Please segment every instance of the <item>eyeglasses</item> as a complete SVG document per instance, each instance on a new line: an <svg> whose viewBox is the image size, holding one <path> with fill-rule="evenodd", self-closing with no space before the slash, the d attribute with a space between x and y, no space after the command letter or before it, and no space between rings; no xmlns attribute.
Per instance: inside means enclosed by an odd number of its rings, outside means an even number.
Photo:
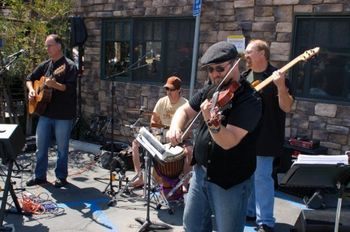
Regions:
<svg viewBox="0 0 350 232"><path fill-rule="evenodd" d="M54 44L47 44L46 43L45 48L48 48L56 45L56 43Z"/></svg>
<svg viewBox="0 0 350 232"><path fill-rule="evenodd" d="M220 73L224 72L227 65L232 63L230 62L226 64L222 66L222 65L217 66L213 67L210 66L209 65L207 69L209 73L211 73L215 70L216 72Z"/></svg>
<svg viewBox="0 0 350 232"><path fill-rule="evenodd" d="M166 87L165 90L167 91L171 91L172 92L178 90L176 89L171 89Z"/></svg>

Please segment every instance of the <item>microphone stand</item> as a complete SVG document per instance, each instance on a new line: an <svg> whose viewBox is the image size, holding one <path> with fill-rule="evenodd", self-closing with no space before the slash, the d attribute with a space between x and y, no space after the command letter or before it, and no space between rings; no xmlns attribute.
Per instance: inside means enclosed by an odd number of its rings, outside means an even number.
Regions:
<svg viewBox="0 0 350 232"><path fill-rule="evenodd" d="M114 157L114 108L115 88L115 82L114 78L123 74L127 72L132 71L145 66L146 65L142 65L139 67L133 67L138 63L136 62L127 67L127 69L121 72L115 74L108 77L108 79L112 79L111 96L112 96L111 103L111 112L112 110L111 117L111 142L110 140L111 148L110 146L111 157ZM109 201L108 206L115 206L117 202L116 197L117 192L113 190L113 180L116 178L114 177L112 168L110 168L110 172L109 183L103 193L108 193L111 197L112 195L112 199ZM142 59L147 56L147 52L143 57L139 58ZM110 187L109 191L107 191L108 187ZM133 123L136 124L136 123L137 122ZM120 191L120 190L121 189L117 190Z"/></svg>
<svg viewBox="0 0 350 232"><path fill-rule="evenodd" d="M112 110L111 117L111 135L110 148L111 156L113 159L114 155L114 107L115 89L115 85L114 80L112 80L111 95L112 96L111 103L111 112ZM104 192L104 193L108 193L113 198L108 202L108 206L112 206L116 205L116 201L115 196L117 192L113 190L113 181L115 178L115 176L113 174L113 170L114 169L110 168L110 172L109 183L106 188ZM110 187L109 191L107 191L108 187Z"/></svg>
<svg viewBox="0 0 350 232"><path fill-rule="evenodd" d="M2 75L5 71L10 69L11 65L18 59L20 54L13 56L7 61L5 65L1 66L0 72L0 76L1 84L3 84L2 80L3 76ZM18 122L17 114L15 113L13 113L13 106L11 100L8 98L8 93L4 93L7 97L5 95L6 100L5 101L7 102L8 106L9 113L10 117L9 118L11 123L13 123L13 120L15 120L17 124Z"/></svg>
<svg viewBox="0 0 350 232"><path fill-rule="evenodd" d="M149 54L153 54L153 51L149 51L151 52L147 52L135 62L129 65L126 69L122 71L111 75L106 78L109 79L117 77L130 71L134 71L147 66L151 65L153 63L148 63L137 66L138 62L142 60Z"/></svg>
<svg viewBox="0 0 350 232"><path fill-rule="evenodd" d="M4 70L9 70L9 69L14 62L20 57L18 56L14 56L3 66L2 67L0 71L0 75L1 75L6 71Z"/></svg>
<svg viewBox="0 0 350 232"><path fill-rule="evenodd" d="M106 146L107 152L109 148L110 149L109 151L111 154L112 159L114 156L114 107L115 89L115 85L114 80L112 80L111 93L111 125L111 137L108 145L108 141L106 142ZM116 195L120 189L116 192L113 187L117 187L117 186L112 184L115 179L114 168L111 166L109 169L109 182L105 189L102 193L105 194L109 195L111 198L107 205L110 206L115 206L117 202L116 197Z"/></svg>

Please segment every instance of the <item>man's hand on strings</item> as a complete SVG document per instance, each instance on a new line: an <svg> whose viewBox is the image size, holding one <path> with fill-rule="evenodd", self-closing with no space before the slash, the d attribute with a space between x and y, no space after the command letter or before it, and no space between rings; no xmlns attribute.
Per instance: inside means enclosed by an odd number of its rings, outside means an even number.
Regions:
<svg viewBox="0 0 350 232"><path fill-rule="evenodd" d="M221 115L218 107L217 106L213 106L212 102L208 100L205 100L201 105L201 111L205 122L209 122L213 120L221 120Z"/></svg>
<svg viewBox="0 0 350 232"><path fill-rule="evenodd" d="M207 99L201 104L200 108L201 108L202 115L205 121L207 121L211 119L211 113L212 103L208 100Z"/></svg>
<svg viewBox="0 0 350 232"><path fill-rule="evenodd" d="M35 91L36 90L32 89L30 91L29 89L28 96L29 101L30 100L34 100L36 95Z"/></svg>
<svg viewBox="0 0 350 232"><path fill-rule="evenodd" d="M56 79L54 78L46 78L45 83L45 85L51 88L54 88L56 84Z"/></svg>
<svg viewBox="0 0 350 232"><path fill-rule="evenodd" d="M273 81L275 85L279 88L285 88L285 73L282 72L278 70L276 71L274 71L272 75L273 75Z"/></svg>

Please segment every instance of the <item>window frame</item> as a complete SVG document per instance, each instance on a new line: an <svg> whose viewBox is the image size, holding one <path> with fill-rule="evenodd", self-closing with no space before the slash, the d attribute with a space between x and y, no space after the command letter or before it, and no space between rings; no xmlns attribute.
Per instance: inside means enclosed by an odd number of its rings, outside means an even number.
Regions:
<svg viewBox="0 0 350 232"><path fill-rule="evenodd" d="M191 50L190 55L190 66L192 63L192 55L194 36L195 18L191 16L182 16L180 17L142 17L120 18L112 18L102 19L101 28L101 38L100 73L100 80L109 80L125 82L129 82L137 84L145 84L162 85L167 77L168 75L173 75L166 65L170 56L166 48L167 44L170 40L170 36L166 35L166 27L172 22L182 23L187 21L193 23L189 27L193 29L193 33L189 35L187 39L191 41L189 46ZM147 78L142 79L138 78L137 81L133 73L116 77L107 78L106 73L107 63L105 63L106 55L106 49L107 43L113 41L113 42L120 41L113 37L108 37L108 26L109 26L115 29L116 24L130 24L130 29L129 42L130 46L129 50L131 62L132 65L136 60L133 50L140 38L134 38L135 33L134 28L137 23L141 23L141 25L148 22L161 22L161 31L160 35L161 51L161 62L157 79L151 80L146 80ZM183 85L190 85L190 78L191 66L188 70L186 66L183 70L189 73L183 80ZM144 32L141 39L144 44L148 42L145 38L146 34ZM115 31L111 32L115 35Z"/></svg>
<svg viewBox="0 0 350 232"><path fill-rule="evenodd" d="M306 50L308 50L318 46L316 42L314 31L315 27L315 23L319 19L342 19L342 18L350 20L350 14L340 14L326 13L312 14L302 13L298 13L294 15L294 18L292 35L291 56L296 57L301 54ZM306 61L302 69L300 64L289 71L291 82L294 92L296 99L305 100L313 102L318 102L335 104L344 105L350 105L350 98L346 99L346 97L335 97L337 96L324 97L320 96L320 97L313 95L308 92L310 89L310 85L312 78L316 78L316 76L310 76L312 69L312 59L308 61ZM304 47L298 43L297 38L298 29L299 30L298 25L306 19L310 19L312 29L308 35L312 35L313 36L312 40L315 45L312 47ZM301 94L297 94L297 72L300 70L304 70L305 79L303 85ZM320 49L320 54L315 57L317 58L322 52L323 47L319 45ZM312 45L309 43L304 43L308 46ZM325 49L332 48L332 46L329 46ZM348 48L350 49L350 43Z"/></svg>

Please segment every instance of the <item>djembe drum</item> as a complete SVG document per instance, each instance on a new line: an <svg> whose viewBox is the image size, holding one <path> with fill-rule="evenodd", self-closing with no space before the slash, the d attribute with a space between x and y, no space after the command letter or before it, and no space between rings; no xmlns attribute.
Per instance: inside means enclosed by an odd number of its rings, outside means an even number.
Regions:
<svg viewBox="0 0 350 232"><path fill-rule="evenodd" d="M153 175L155 179L162 187L164 195L167 195L177 184L180 180L181 175L183 172L183 168L185 160L183 153L184 149L178 146L176 147L170 147L170 144L166 144L163 146L167 149L173 149L177 151L176 154L166 158L165 160L161 160L156 156L154 160L154 170ZM152 128L152 133L160 142L165 143L166 141L165 134L166 136L166 129L160 129L162 130ZM182 197L182 188L179 188L173 195L169 200L176 200Z"/></svg>

